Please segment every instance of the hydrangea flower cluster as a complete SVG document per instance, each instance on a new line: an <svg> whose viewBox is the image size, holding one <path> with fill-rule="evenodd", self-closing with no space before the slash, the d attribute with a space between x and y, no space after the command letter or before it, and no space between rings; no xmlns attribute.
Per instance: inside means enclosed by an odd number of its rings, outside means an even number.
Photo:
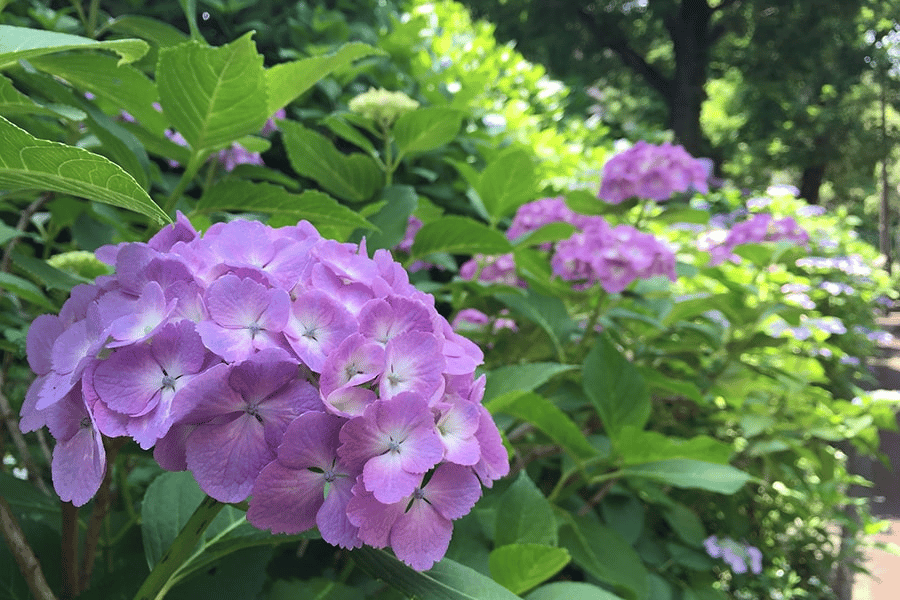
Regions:
<svg viewBox="0 0 900 600"><path fill-rule="evenodd" d="M551 223L564 222L574 226L577 230L571 237L552 245L544 243L543 248L553 252L551 263L554 274L583 288L599 283L609 293L619 293L635 280L660 274L675 281L675 257L673 252L661 241L628 225L611 226L603 217L579 214L569 208L562 197L542 199L520 206L505 235L512 241ZM475 256L460 267L460 276L465 279L477 278L481 281L523 286L516 273L513 254L496 256Z"/></svg>
<svg viewBox="0 0 900 600"><path fill-rule="evenodd" d="M754 546L737 542L728 537L720 538L714 535L708 537L704 542L704 546L710 557L720 558L726 562L735 574L744 574L749 570L754 574L760 574L762 570L762 552Z"/></svg>
<svg viewBox="0 0 900 600"><path fill-rule="evenodd" d="M260 529L296 534L317 525L324 540L340 547L392 547L399 558L417 570L427 569L447 552L454 520L468 513L485 487L509 472L508 458L497 429L482 402L485 380L473 373L484 357L476 345L459 334L435 310L433 298L412 286L404 269L383 249L368 257L365 246L324 239L308 222L275 230L259 222L240 220L213 225L202 237L182 215L147 242L99 248L97 258L115 267L115 274L75 287L59 314L36 318L27 336L28 361L37 376L22 408L20 428L28 432L46 425L57 440L52 462L53 483L61 498L81 506L95 494L106 471L103 437L131 437L167 470L190 470L204 492L223 502L249 501L248 520Z"/></svg>
<svg viewBox="0 0 900 600"><path fill-rule="evenodd" d="M660 275L676 280L676 261L674 253L663 243L652 235L641 232L629 225L610 226L602 217L594 217L589 225L566 240L557 243L551 262L554 273L566 280L579 282L580 287L588 287L597 281L609 293L620 293L634 280Z"/></svg>
<svg viewBox="0 0 900 600"><path fill-rule="evenodd" d="M696 190L702 193L708 192L708 178L710 174L707 165L691 156L683 147L669 143L654 145L641 140L629 149L614 156L604 165L601 186L598 194L599 198L613 204L618 204L633 197L662 201L670 199L675 193Z"/></svg>
<svg viewBox="0 0 900 600"><path fill-rule="evenodd" d="M737 223L727 233L720 242L703 247L710 252L710 265L714 266L722 263L727 260L738 261L739 257L734 254L734 248L742 244L768 242L790 241L807 246L809 239L808 234L791 216L776 220L770 213L757 213L748 219Z"/></svg>

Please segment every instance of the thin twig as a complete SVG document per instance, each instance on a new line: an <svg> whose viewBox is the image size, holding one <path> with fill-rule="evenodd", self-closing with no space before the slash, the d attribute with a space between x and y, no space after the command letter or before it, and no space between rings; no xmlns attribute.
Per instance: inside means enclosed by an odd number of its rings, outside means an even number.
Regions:
<svg viewBox="0 0 900 600"><path fill-rule="evenodd" d="M48 192L43 194L29 205L21 212L19 220L15 228L17 231L24 232L28 225L32 216L54 197L53 193ZM0 262L0 271L8 273L11 260L12 251L18 243L19 237L13 237L7 244Z"/></svg>
<svg viewBox="0 0 900 600"><path fill-rule="evenodd" d="M20 457L21 463L26 470L28 479L46 495L50 496L50 490L43 480L41 467L33 459L24 437L19 428L17 416L12 409L9 400L2 391L6 373L11 356L7 354L0 372L0 417L5 422L6 427Z"/></svg>
<svg viewBox="0 0 900 600"><path fill-rule="evenodd" d="M581 507L578 512L579 516L584 516L598 504L605 496L616 482L616 479L610 479L604 483L595 495L590 499L588 503Z"/></svg>
<svg viewBox="0 0 900 600"><path fill-rule="evenodd" d="M3 496L0 496L0 525L8 547L15 558L20 571L25 579L33 597L39 600L56 600L56 597L48 585L38 561L9 505Z"/></svg>
<svg viewBox="0 0 900 600"><path fill-rule="evenodd" d="M64 600L70 600L79 594L78 531L78 508L70 502L62 501L61 506L62 530L61 548L62 553L63 587L62 596Z"/></svg>
<svg viewBox="0 0 900 600"><path fill-rule="evenodd" d="M112 475L112 466L120 449L124 445L126 438L116 438L109 443L106 450L107 456L107 471L95 497L85 537L84 552L82 558L79 580L80 584L79 591L85 591L89 586L93 571L96 553L102 526L110 505L110 490Z"/></svg>

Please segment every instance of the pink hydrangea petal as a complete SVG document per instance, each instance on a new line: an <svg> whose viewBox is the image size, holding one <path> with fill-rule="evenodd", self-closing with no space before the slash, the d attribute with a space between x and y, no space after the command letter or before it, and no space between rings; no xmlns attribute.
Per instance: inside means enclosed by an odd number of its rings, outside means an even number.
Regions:
<svg viewBox="0 0 900 600"><path fill-rule="evenodd" d="M363 469L363 480L366 490L372 492L378 501L387 504L397 502L410 495L421 482L422 474L414 474L403 470L401 457L398 453L388 452L387 453L374 457L367 461Z"/></svg>
<svg viewBox="0 0 900 600"><path fill-rule="evenodd" d="M417 571L428 570L446 554L452 534L453 526L451 522L439 514L434 508L424 501L414 501L408 511L398 518L391 531L390 544L397 557Z"/></svg>
<svg viewBox="0 0 900 600"><path fill-rule="evenodd" d="M186 462L200 486L206 493L222 502L240 502L249 495L254 481L263 467L275 458L275 450L266 443L263 425L252 415L244 414L226 424L200 425L188 436L186 444Z"/></svg>
<svg viewBox="0 0 900 600"><path fill-rule="evenodd" d="M324 501L325 481L321 473L316 473L307 469L295 469L286 467L277 462L271 462L264 467L255 481L247 514L248 521L256 527L278 533L296 534L312 528L316 523L316 515Z"/></svg>

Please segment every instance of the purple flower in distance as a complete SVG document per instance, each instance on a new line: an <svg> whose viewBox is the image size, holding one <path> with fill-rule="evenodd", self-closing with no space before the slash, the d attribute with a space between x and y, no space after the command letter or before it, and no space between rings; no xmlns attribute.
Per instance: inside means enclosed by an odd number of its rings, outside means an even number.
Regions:
<svg viewBox="0 0 900 600"><path fill-rule="evenodd" d="M247 515L248 520L256 527L279 533L295 534L317 526L324 540L331 544L347 548L361 546L356 527L349 520L345 509L352 495L351 491L359 473L345 465L338 457L339 432L346 419L320 412L308 412L299 416L287 427L277 453L277 459L266 466L255 481Z"/></svg>
<svg viewBox="0 0 900 600"><path fill-rule="evenodd" d="M298 365L284 350L270 349L255 353L250 359L232 366L222 364L214 366L192 381L183 393L192 395L195 406L182 422L196 425L185 440L186 463L205 492L223 502L236 502L244 500L250 492L254 481L264 466L275 459L277 449L290 422L305 412L323 409L318 393L310 383L298 377Z"/></svg>
<svg viewBox="0 0 900 600"><path fill-rule="evenodd" d="M397 502L411 494L420 483L422 475L442 460L444 452L443 445L435 430L434 416L425 399L411 393L403 393L389 401L378 400L366 408L363 416L352 419L341 429L338 453L345 463L355 468L362 468L362 480L365 490L373 493L378 502L389 504Z"/></svg>
<svg viewBox="0 0 900 600"><path fill-rule="evenodd" d="M445 463L436 468L431 478L425 485L421 485L421 476L410 494L394 503L384 504L373 495L364 493L358 484L353 498L349 502L347 512L350 521L359 528L359 537L365 543L375 547L384 547L390 545L399 559L419 571L427 570L443 557L449 545L453 527L452 522L468 513L481 495L481 490L477 479L470 469L457 465Z"/></svg>

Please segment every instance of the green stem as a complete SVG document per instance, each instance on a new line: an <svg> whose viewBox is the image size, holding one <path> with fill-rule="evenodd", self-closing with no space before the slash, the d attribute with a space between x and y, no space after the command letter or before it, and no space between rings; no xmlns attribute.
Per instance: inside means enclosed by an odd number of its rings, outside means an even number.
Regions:
<svg viewBox="0 0 900 600"><path fill-rule="evenodd" d="M189 184L194 179L208 153L203 153L193 152L182 176L175 188L167 200L163 210L171 215L174 211L178 202Z"/></svg>
<svg viewBox="0 0 900 600"><path fill-rule="evenodd" d="M207 496L193 513L181 531L153 569L135 596L133 600L158 600L163 598L175 581L174 577L193 553L204 532L225 504Z"/></svg>
<svg viewBox="0 0 900 600"><path fill-rule="evenodd" d="M578 347L575 355L576 359L588 348L590 340L596 336L595 328L606 304L605 300L608 296L605 291L599 289L598 293L596 303L585 327L583 335Z"/></svg>
<svg viewBox="0 0 900 600"><path fill-rule="evenodd" d="M394 161L392 154L392 145L393 139L391 134L390 125L382 124L383 137L384 141L384 158L385 180L385 187L392 186L393 173L396 169L397 164Z"/></svg>

